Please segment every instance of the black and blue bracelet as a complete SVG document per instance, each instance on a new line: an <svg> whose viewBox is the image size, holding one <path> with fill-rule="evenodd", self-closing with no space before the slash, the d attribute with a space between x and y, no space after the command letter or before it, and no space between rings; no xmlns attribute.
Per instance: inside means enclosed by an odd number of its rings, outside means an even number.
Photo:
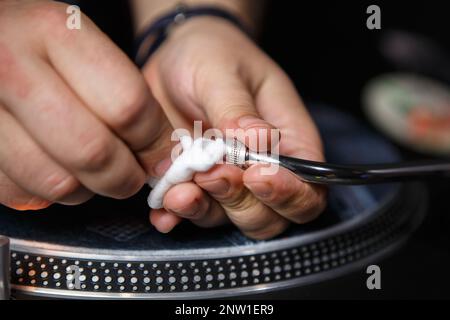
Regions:
<svg viewBox="0 0 450 320"><path fill-rule="evenodd" d="M182 23L188 19L201 16L210 16L222 18L234 24L244 32L249 35L251 34L240 20L228 11L217 7L207 6L199 6L189 8L183 5L178 5L174 11L162 16L153 23L136 39L135 44L134 56L135 62L139 68L142 68L146 63L152 54L158 49L168 36L168 32L171 27Z"/></svg>

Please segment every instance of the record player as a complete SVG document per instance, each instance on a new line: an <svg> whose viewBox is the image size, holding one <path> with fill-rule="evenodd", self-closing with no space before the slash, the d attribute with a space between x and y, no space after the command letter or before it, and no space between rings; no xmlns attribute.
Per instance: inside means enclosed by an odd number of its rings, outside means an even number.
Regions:
<svg viewBox="0 0 450 320"><path fill-rule="evenodd" d="M148 210L145 199L146 191L127 201L116 201L98 198L78 207L54 206L39 213L19 213L0 207L0 233L10 239L10 252L6 251L7 243L3 241L0 269L3 280L0 287L10 285L13 298L154 299L195 299L235 297L303 286L326 281L357 270L364 270L401 246L422 221L427 205L426 189L419 183L405 183L358 186L330 186L328 207L319 219L307 225L295 225L278 238L267 241L254 241L243 236L238 230L231 226L208 230L200 229L187 223L181 225L169 235L161 235L148 223ZM335 163L378 163L399 161L399 156L395 148L352 118L327 107L317 106L311 110L324 138L327 158Z"/></svg>

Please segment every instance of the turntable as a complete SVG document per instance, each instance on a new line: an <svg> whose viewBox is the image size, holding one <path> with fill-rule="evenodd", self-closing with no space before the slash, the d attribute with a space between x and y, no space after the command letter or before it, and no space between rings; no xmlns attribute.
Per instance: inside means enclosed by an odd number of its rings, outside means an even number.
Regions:
<svg viewBox="0 0 450 320"><path fill-rule="evenodd" d="M160 234L148 223L148 210L145 199L146 191L127 201L116 201L98 198L78 207L55 206L38 213L19 213L0 207L0 233L10 239L11 288L13 297L125 299L194 299L236 297L241 295L261 293L326 281L357 270L362 270L397 249L419 225L424 215L427 200L425 187L415 183L357 186L334 186L330 188L328 208L319 219L310 224L293 226L281 236L269 241L252 241L231 226L209 230L199 229L187 223L181 225L169 235ZM328 160L338 163L354 163L393 162L399 159L396 150L385 141L350 117L327 107L316 107L311 111L323 134Z"/></svg>

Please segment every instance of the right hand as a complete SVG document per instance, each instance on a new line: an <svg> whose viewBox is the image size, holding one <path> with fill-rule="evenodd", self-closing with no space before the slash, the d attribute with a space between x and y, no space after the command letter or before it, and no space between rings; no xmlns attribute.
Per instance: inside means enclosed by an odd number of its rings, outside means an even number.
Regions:
<svg viewBox="0 0 450 320"><path fill-rule="evenodd" d="M192 127L192 119L201 120L204 128L216 128L226 133L228 129L239 129L251 134L266 135L268 144L263 152L270 146L270 130L277 127L282 135L278 150L283 155L322 162L324 158L320 137L316 128L293 84L283 70L253 43L239 28L220 18L204 17L189 20L174 29L170 36L151 58L144 69L144 73L155 95L160 102L174 127L188 129ZM234 166L217 166L208 172L195 174L194 181L172 187L164 198L164 209L152 210L150 216L151 223L162 232L168 232L185 217L200 227L214 227L231 221L248 237L256 239L269 239L281 234L291 223L304 224L318 217L326 205L326 190L320 186L304 183L288 170L282 168L272 175L262 174L262 165L255 165L244 171Z"/></svg>
<svg viewBox="0 0 450 320"><path fill-rule="evenodd" d="M83 203L96 194L119 199L127 198L138 192L156 163L168 154L161 149L168 147L160 142L168 140L166 134L170 129L164 114L152 96L142 75L133 64L86 16L82 17L81 30L70 30L66 27L67 5L50 1L6 1L0 1L0 203L18 210L42 209L53 203L72 205Z"/></svg>

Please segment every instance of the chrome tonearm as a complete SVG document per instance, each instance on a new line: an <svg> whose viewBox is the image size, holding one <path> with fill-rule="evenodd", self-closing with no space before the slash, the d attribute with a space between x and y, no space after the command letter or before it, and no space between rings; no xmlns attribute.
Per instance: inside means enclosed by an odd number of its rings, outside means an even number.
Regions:
<svg viewBox="0 0 450 320"><path fill-rule="evenodd" d="M226 140L226 163L244 167L257 163L275 164L288 169L298 176L302 180L310 183L321 184L357 185L390 182L398 182L406 180L419 179L434 176L450 176L450 161L423 160L425 161L384 164L362 165L342 165L304 160L280 155L268 154L261 154L251 151L241 142L235 139Z"/></svg>

